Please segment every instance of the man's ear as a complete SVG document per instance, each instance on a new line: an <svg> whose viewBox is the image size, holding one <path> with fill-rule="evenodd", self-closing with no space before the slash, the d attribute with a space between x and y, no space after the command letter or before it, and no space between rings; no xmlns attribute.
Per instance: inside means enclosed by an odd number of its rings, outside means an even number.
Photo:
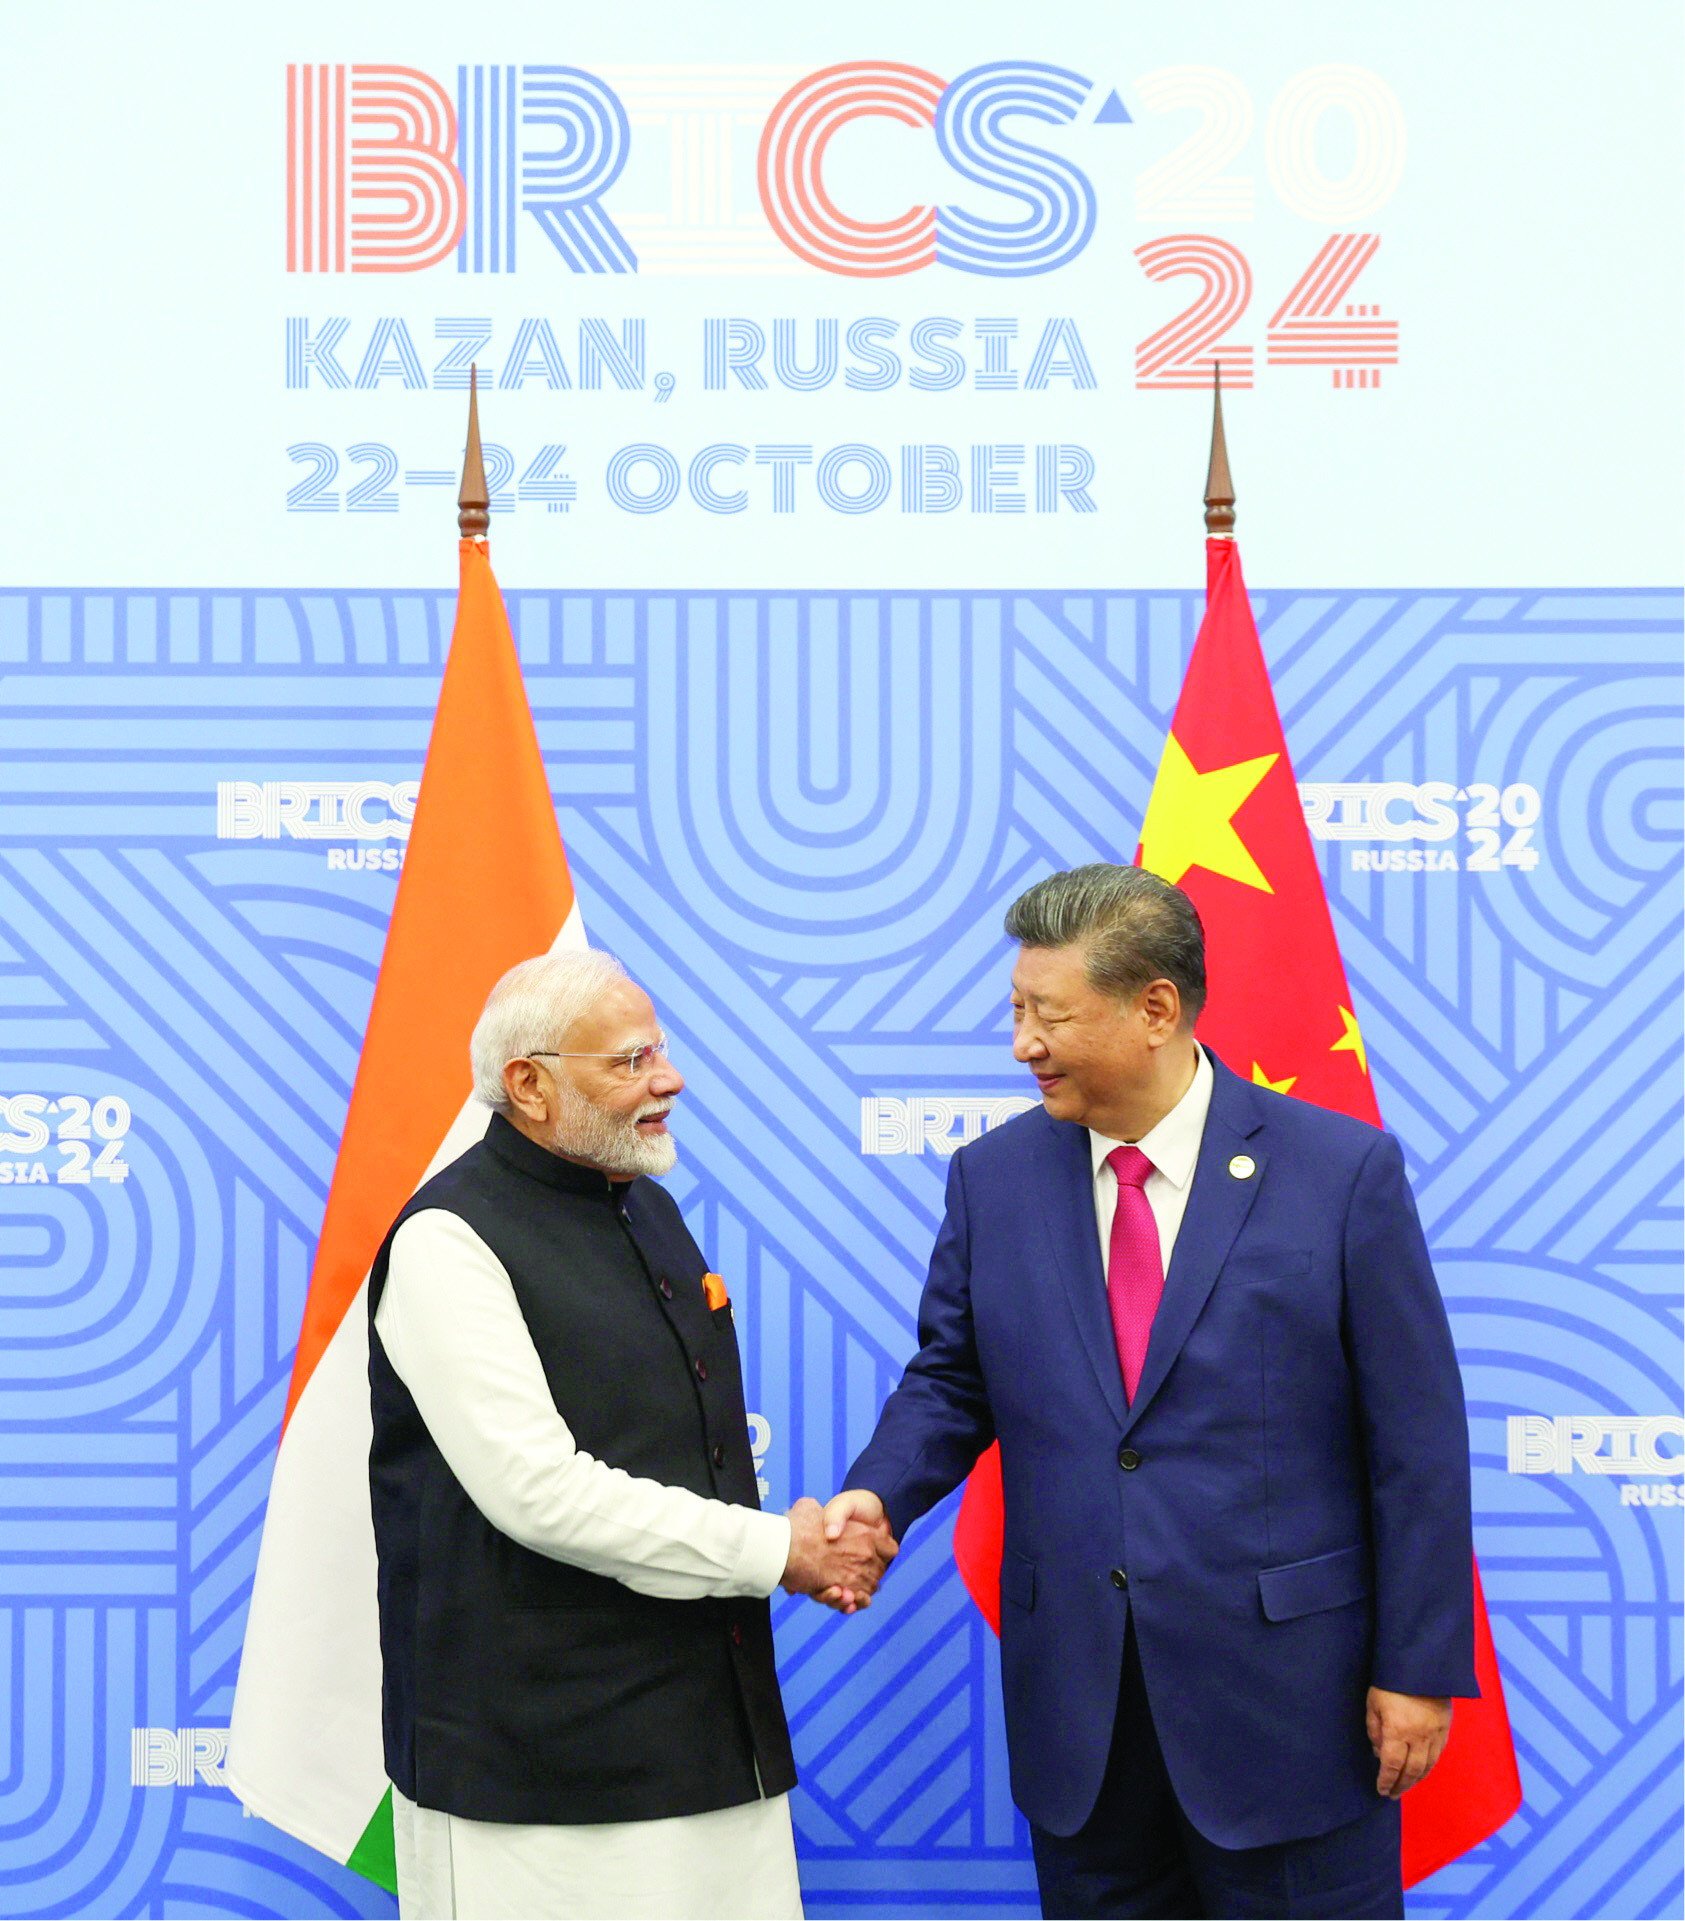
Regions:
<svg viewBox="0 0 1685 1921"><path fill-rule="evenodd" d="M1161 977L1151 982L1143 989L1138 1003L1147 1020L1149 1044L1162 1045L1174 1036L1182 1025L1182 1006L1180 992L1172 981Z"/></svg>
<svg viewBox="0 0 1685 1921"><path fill-rule="evenodd" d="M539 1071L531 1059L522 1058L505 1063L502 1072L503 1085L510 1104L527 1119L541 1123L549 1120L549 1103L542 1086Z"/></svg>

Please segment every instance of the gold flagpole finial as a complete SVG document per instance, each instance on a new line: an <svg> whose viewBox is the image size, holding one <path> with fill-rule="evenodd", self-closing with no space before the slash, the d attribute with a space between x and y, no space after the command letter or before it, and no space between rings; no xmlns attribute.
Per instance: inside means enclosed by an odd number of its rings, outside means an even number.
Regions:
<svg viewBox="0 0 1685 1921"><path fill-rule="evenodd" d="M471 366L469 411L466 450L458 501L459 532L463 539L485 538L489 528L489 496L482 453L477 404L477 366Z"/></svg>
<svg viewBox="0 0 1685 1921"><path fill-rule="evenodd" d="M1235 497L1227 453L1222 410L1220 362L1214 362L1213 403L1213 421L1210 456L1204 501L1206 530L1209 536L1232 538L1235 524Z"/></svg>

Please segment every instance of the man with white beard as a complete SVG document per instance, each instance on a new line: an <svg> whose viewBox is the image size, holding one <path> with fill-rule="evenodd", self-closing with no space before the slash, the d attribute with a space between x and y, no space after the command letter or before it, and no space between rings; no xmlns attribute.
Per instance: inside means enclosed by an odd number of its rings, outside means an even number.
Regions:
<svg viewBox="0 0 1685 1921"><path fill-rule="evenodd" d="M399 1216L371 1271L372 1498L378 1556L385 1754L393 1799L400 1905L404 1917L800 1916L788 1797L796 1776L774 1666L768 1597L779 1584L847 1611L867 1605L895 1545L886 1528L859 1526L827 1543L818 1503L802 1500L786 1516L759 1512L731 1307L671 1200L652 1180L676 1161L667 1119L682 1087L648 996L609 955L589 950L543 956L515 967L493 990L470 1043L475 1093L494 1110L484 1139L426 1182Z"/></svg>

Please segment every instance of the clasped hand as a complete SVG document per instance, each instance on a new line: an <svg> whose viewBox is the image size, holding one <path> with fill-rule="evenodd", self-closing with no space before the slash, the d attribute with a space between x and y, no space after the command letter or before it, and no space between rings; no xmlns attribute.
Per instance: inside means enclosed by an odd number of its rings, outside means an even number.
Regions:
<svg viewBox="0 0 1685 1921"><path fill-rule="evenodd" d="M872 1494L855 1491L836 1496L823 1510L811 1496L798 1500L788 1513L792 1544L781 1584L787 1592L807 1594L839 1612L852 1613L869 1605L886 1569L899 1550L880 1501Z"/></svg>

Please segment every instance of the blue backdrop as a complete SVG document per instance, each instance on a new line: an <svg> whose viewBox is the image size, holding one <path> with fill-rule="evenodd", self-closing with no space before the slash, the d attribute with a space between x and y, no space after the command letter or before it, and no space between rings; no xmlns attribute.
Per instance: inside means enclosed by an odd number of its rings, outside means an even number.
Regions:
<svg viewBox="0 0 1685 1921"><path fill-rule="evenodd" d="M396 875L344 862L401 841L232 836L219 782L413 782L418 776L453 609L448 595L66 591L0 595L0 1371L0 1911L17 1915L388 1914L385 1896L242 1813L216 1779L291 1351ZM1328 887L1384 1113L1404 1140L1462 1356L1472 1412L1478 1542L1527 1792L1515 1821L1412 1897L1417 1915L1678 1915L1680 1526L1677 1469L1642 1461L1679 1399L1680 596L1671 592L1445 592L1259 592L1255 603L1301 782L1364 783L1323 848ZM1129 856L1200 609L1197 595L871 593L786 595L509 593L510 608L588 931L653 988L689 1082L673 1188L734 1296L771 1500L831 1492L904 1359L944 1174L942 1149L892 1153L908 1111L959 1139L978 1111L879 1105L1024 1094L1008 1053L1002 904L1050 866ZM992 1643L960 1590L942 1516L915 1531L878 1608L852 1622L781 1601L777 1640L803 1782L797 1815L810 1914L1034 1913L1026 1838L1008 1797ZM1455 825L1441 841L1376 839L1365 795L1399 782L1382 821L1427 823L1416 790L1448 782ZM1372 853L1449 850L1455 871L1370 871Z"/></svg>

